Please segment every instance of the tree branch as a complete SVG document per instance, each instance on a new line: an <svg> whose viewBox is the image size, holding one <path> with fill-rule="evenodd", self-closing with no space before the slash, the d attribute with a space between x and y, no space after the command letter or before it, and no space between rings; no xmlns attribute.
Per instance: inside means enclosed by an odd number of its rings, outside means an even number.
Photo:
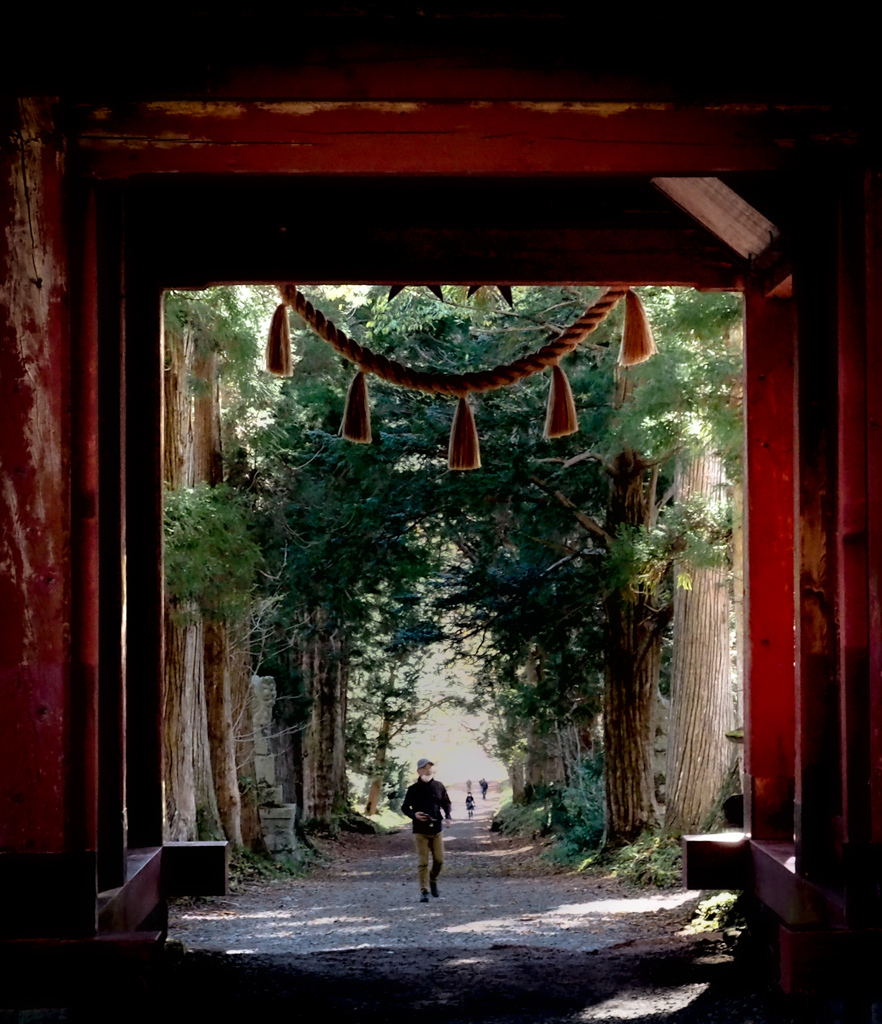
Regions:
<svg viewBox="0 0 882 1024"><path fill-rule="evenodd" d="M553 497L564 507L571 511L576 519L585 529L601 538L607 546L611 544L613 538L609 535L597 521L583 512L560 490L556 490L550 485L534 475L528 477L530 482Z"/></svg>
<svg viewBox="0 0 882 1024"><path fill-rule="evenodd" d="M397 728L389 733L386 738L387 746L392 739L405 729L414 724L433 710L445 704L456 700L457 698L451 695L449 695L434 702L407 716Z"/></svg>
<svg viewBox="0 0 882 1024"><path fill-rule="evenodd" d="M567 459L559 457L550 457L537 460L541 464L560 464L561 468L565 469L584 461L589 460L596 461L601 463L605 461L603 456L591 451L587 451Z"/></svg>

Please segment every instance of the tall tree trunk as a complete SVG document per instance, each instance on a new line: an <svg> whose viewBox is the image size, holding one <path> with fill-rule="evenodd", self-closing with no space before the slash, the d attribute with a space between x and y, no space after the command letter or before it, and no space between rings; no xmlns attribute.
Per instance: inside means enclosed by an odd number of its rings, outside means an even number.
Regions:
<svg viewBox="0 0 882 1024"><path fill-rule="evenodd" d="M607 843L631 842L644 830L655 825L658 819L652 761L655 693L657 689L661 659L660 637L645 644L653 624L644 598L629 602L623 594L606 601L609 639L604 700L604 755L607 807Z"/></svg>
<svg viewBox="0 0 882 1024"><path fill-rule="evenodd" d="M166 603L165 679L163 715L165 815L164 838L168 841L192 841L196 839L197 826L195 792L193 733L182 724L193 720L195 691L192 682L196 669L194 662L195 652L201 648L201 623L177 624L172 615L173 610Z"/></svg>
<svg viewBox="0 0 882 1024"><path fill-rule="evenodd" d="M302 645L303 678L311 701L311 714L304 745L303 770L303 788L304 818L326 825L331 823L335 814L340 813L346 806L345 740L348 661L345 642L340 628L328 629L326 612L318 609L311 617L313 629Z"/></svg>
<svg viewBox="0 0 882 1024"><path fill-rule="evenodd" d="M225 838L219 812L215 787L205 690L204 623L199 622L199 637L193 659L194 671L190 681L193 693L191 719L183 723L183 727L190 730L193 737L194 790L197 818L197 833L195 838L201 840L221 840Z"/></svg>
<svg viewBox="0 0 882 1024"><path fill-rule="evenodd" d="M229 627L230 649L229 657L230 673L230 691L237 788L240 778L251 781L240 795L240 825L243 846L255 852L266 852L258 811L254 754L254 728L251 709L251 657L248 645L248 619L244 619Z"/></svg>
<svg viewBox="0 0 882 1024"><path fill-rule="evenodd" d="M365 809L365 814L374 815L378 813L379 803L384 775L384 771L392 725L389 719L384 718L381 724L377 740L371 783Z"/></svg>
<svg viewBox="0 0 882 1024"><path fill-rule="evenodd" d="M227 839L237 846L242 846L241 805L236 767L236 757L231 684L231 669L227 627L225 622L206 621L204 625L204 669L207 727L213 780L220 820Z"/></svg>
<svg viewBox="0 0 882 1024"><path fill-rule="evenodd" d="M606 678L603 715L607 818L607 843L631 842L643 830L656 824L658 816L652 767L654 706L661 662L661 641L664 612L655 606L651 596L643 586L635 583L627 589L616 590L606 595L607 641ZM608 467L610 493L606 522L606 532L615 539L622 527L647 529L654 497L644 483L647 467L635 452L626 451L619 454Z"/></svg>
<svg viewBox="0 0 882 1024"><path fill-rule="evenodd" d="M512 790L512 802L516 804L524 803L526 798L524 764L521 758L509 760L506 765L508 775Z"/></svg>
<svg viewBox="0 0 882 1024"><path fill-rule="evenodd" d="M735 697L734 702L736 727L743 722L744 643L745 639L744 614L744 500L743 487L741 483L735 483L732 488L733 496L732 563L733 563L732 584L732 598L735 641L734 686Z"/></svg>
<svg viewBox="0 0 882 1024"><path fill-rule="evenodd" d="M697 568L681 561L675 566L678 576L689 575L692 589L678 585L674 600L674 648L668 752L665 828L676 833L695 831L703 825L713 807L732 765L733 749L725 734L733 725L733 702L730 660L729 591L725 570L713 568ZM682 462L678 467L675 482L680 501L699 495L714 503L721 501L724 483L721 459L712 453Z"/></svg>
<svg viewBox="0 0 882 1024"><path fill-rule="evenodd" d="M193 608L188 611L188 620L183 624L170 606L166 610L166 649L164 690L165 808L165 838L190 841L200 838L220 838L224 837L215 786L215 768L225 780L230 768L222 769L212 751L212 738L217 736L229 707L210 707L206 699L206 654L204 625ZM166 367L165 372L164 472L166 485L172 488L191 487L204 481L216 485L221 479L219 388L217 378L217 355L197 356L192 333L186 332L165 334ZM224 692L223 677L227 664L209 664L209 690L212 700ZM194 397L191 390L190 379L195 374L204 384ZM232 739L222 746L235 774L235 760L229 755ZM229 838L238 843L242 840L238 826ZM213 639L208 653L219 647Z"/></svg>

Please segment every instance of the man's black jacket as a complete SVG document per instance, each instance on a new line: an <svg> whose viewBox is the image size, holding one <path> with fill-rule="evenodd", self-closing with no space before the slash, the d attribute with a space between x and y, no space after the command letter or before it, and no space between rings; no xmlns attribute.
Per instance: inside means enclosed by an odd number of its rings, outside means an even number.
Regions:
<svg viewBox="0 0 882 1024"><path fill-rule="evenodd" d="M413 820L413 833L433 836L442 830L442 814L450 819L451 803L444 785L435 779L428 782L419 779L407 789L401 811ZM415 813L419 811L429 814L431 821L416 820Z"/></svg>

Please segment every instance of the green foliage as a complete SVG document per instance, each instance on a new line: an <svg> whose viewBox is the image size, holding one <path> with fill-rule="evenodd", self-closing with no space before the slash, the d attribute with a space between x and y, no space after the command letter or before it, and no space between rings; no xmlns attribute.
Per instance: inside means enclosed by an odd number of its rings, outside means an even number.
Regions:
<svg viewBox="0 0 882 1024"><path fill-rule="evenodd" d="M682 884L682 853L680 840L658 830L645 832L632 843L617 847L604 849L583 861L580 870L592 869L599 870L632 884L643 887L651 886L660 888L675 887Z"/></svg>
<svg viewBox="0 0 882 1024"><path fill-rule="evenodd" d="M554 441L542 439L547 375L479 396L475 402L484 468L476 473L448 473L445 455L454 402L369 380L374 445L352 445L337 436L353 368L291 316L296 365L292 380L271 379L258 370L265 329L276 299L271 290L220 289L168 295L167 327L222 355L223 427L230 485L218 498L169 494L167 554L170 590L180 610L193 605L217 615L239 607L259 579L260 635L254 670L275 676L288 726L304 722L307 713L300 650L319 631L343 637L350 677L348 759L352 768L369 775L381 720L404 730L417 709L419 676L438 645L475 666L479 699L493 717L492 748L503 758L525 756L524 723L543 735L565 725L587 730L601 709L606 635L605 602L647 593L660 609L678 586L689 586L688 571L672 572L675 557L697 566L725 564L731 522L728 501L667 502L646 524L611 524L609 543L574 517L573 508L603 527L610 502L610 459L631 452L647 466L638 482L650 500L666 494L680 453L713 450L724 456L730 479L737 479L740 447L740 297L668 288L641 288L661 351L649 363L624 371L616 370L621 308L564 363L580 415L581 433ZM306 295L342 328L378 352L418 367L450 372L490 367L536 350L548 336L580 315L598 293L592 288L515 288L514 311L487 289L467 303L465 287L446 287L444 304L412 287L390 302L383 287L305 288ZM548 796L544 811L526 810L560 835L555 856L576 857L601 842L603 793L599 769L582 765L572 786ZM387 757L383 789L395 787L400 766ZM616 402L617 376L625 380L626 400Z"/></svg>
<svg viewBox="0 0 882 1024"><path fill-rule="evenodd" d="M720 891L706 896L698 905L686 930L693 934L705 932L740 932L746 924L743 912L741 893L728 891Z"/></svg>
<svg viewBox="0 0 882 1024"><path fill-rule="evenodd" d="M572 864L583 861L586 850L595 850L602 844L605 830L605 792L601 757L579 762L568 786L552 796L552 823L559 840L550 851L550 859L561 863Z"/></svg>
<svg viewBox="0 0 882 1024"><path fill-rule="evenodd" d="M494 828L506 835L535 836L547 834L551 827L552 808L550 800L540 799L527 804L506 803L500 806L493 818Z"/></svg>
<svg viewBox="0 0 882 1024"><path fill-rule="evenodd" d="M235 892L243 889L253 882L280 880L293 877L305 877L316 862L316 857L308 848L304 848L302 856L296 860L292 858L275 858L269 855L256 853L240 846L232 851L230 862L230 889Z"/></svg>
<svg viewBox="0 0 882 1024"><path fill-rule="evenodd" d="M548 849L547 856L552 862L573 865L583 862L586 850L595 850L602 844L605 824L605 806L601 758L579 762L568 787L546 787L534 795L534 799L524 804L507 803L502 805L494 816L495 825L501 833L534 836L553 836L555 841Z"/></svg>
<svg viewBox="0 0 882 1024"><path fill-rule="evenodd" d="M256 573L262 562L259 546L250 526L250 507L247 498L224 484L213 488L205 484L196 487L165 492L165 566L166 590L181 617L197 612L207 618L230 618L244 611L255 583Z"/></svg>

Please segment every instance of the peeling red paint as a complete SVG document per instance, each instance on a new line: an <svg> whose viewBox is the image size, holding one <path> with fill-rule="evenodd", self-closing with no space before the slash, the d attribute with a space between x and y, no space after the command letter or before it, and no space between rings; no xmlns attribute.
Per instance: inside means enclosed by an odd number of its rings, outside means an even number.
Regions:
<svg viewBox="0 0 882 1024"><path fill-rule="evenodd" d="M0 229L0 276L5 282L0 308L0 580L0 744L5 756L0 796L0 849L60 853L67 843L70 591L69 546L69 304L63 184L64 154L56 148L51 100L22 100L18 107L19 119L0 158L0 199L5 218Z"/></svg>

